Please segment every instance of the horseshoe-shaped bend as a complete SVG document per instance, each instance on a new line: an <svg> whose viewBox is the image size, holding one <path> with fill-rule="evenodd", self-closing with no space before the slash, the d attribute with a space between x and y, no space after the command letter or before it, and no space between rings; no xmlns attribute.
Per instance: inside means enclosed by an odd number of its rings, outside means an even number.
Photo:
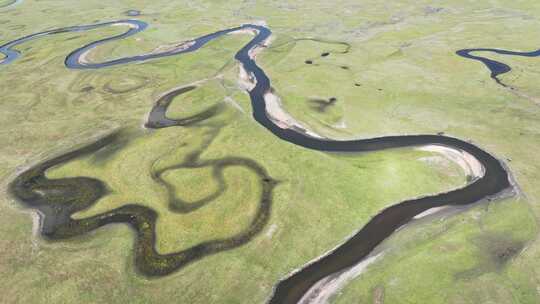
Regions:
<svg viewBox="0 0 540 304"><path fill-rule="evenodd" d="M20 54L12 48L20 44L35 38L66 32L84 31L104 26L123 24L129 26L129 30L122 34L93 42L74 51L66 58L65 63L69 69L96 69L137 62L196 51L211 40L229 33L248 30L255 32L255 37L238 51L235 56L247 73L254 81L254 86L248 89L252 107L252 114L255 121L282 140L308 149L321 151L358 152L377 151L387 149L428 145L441 145L469 153L483 166L483 175L472 181L462 188L444 193L403 201L384 210L373 218L353 236L327 255L311 263L278 283L269 303L297 303L308 290L322 278L353 266L364 258L380 243L397 229L409 221L415 216L431 208L447 205L466 205L494 196L511 187L509 176L503 164L497 159L482 149L466 141L451 137L439 135L418 135L386 136L366 139L344 140L337 140L315 137L291 127L276 124L268 115L266 105L265 96L271 93L271 84L268 77L255 61L254 51L264 45L272 33L266 26L247 24L238 27L220 31L194 39L176 49L167 51L117 59L100 63L86 62L84 54L99 45L114 40L125 38L145 29L148 24L137 20L123 20L92 25L68 27L39 33L24 37L0 46L0 52L6 55L2 64L12 63ZM128 217L142 210L124 210L119 216ZM89 186L97 181L88 179L83 182ZM24 201L26 197L19 195L18 198ZM145 230L138 237L144 237ZM86 193L90 197L96 194Z"/></svg>
<svg viewBox="0 0 540 304"><path fill-rule="evenodd" d="M471 54L471 53L482 52L487 52L494 53L500 55L505 55L527 57L536 57L540 56L540 50L525 52L513 51L500 49L490 48L473 48L469 49L464 49L456 51L456 54L462 57L469 59L476 60L483 63L490 71L490 77L498 83L504 87L508 87L508 85L502 82L497 76L507 73L511 71L511 67L504 63L485 57Z"/></svg>

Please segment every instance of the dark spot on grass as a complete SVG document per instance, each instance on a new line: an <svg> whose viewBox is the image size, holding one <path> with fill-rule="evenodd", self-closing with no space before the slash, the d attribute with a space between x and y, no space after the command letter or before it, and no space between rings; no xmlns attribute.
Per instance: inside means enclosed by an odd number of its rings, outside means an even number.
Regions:
<svg viewBox="0 0 540 304"><path fill-rule="evenodd" d="M348 66L342 66L339 68L346 70L350 69L349 68Z"/></svg>
<svg viewBox="0 0 540 304"><path fill-rule="evenodd" d="M313 64L313 61L311 60L307 60L306 59L305 64Z"/></svg>
<svg viewBox="0 0 540 304"><path fill-rule="evenodd" d="M79 35L76 35L78 36L69 37L64 40L67 41L68 41L77 39L83 36Z"/></svg>
<svg viewBox="0 0 540 304"><path fill-rule="evenodd" d="M495 257L499 262L504 263L518 253L518 248L512 247L506 247L508 248L503 248L499 251L494 253L496 255Z"/></svg>
<svg viewBox="0 0 540 304"><path fill-rule="evenodd" d="M437 7L427 6L428 7L425 7L424 12L427 16L428 15L439 13L445 9L441 7Z"/></svg>
<svg viewBox="0 0 540 304"><path fill-rule="evenodd" d="M93 86L87 86L83 88L82 87L81 92L89 92L95 89Z"/></svg>
<svg viewBox="0 0 540 304"><path fill-rule="evenodd" d="M325 57L329 56L330 53L329 52L325 52L321 54L321 57Z"/></svg>
<svg viewBox="0 0 540 304"><path fill-rule="evenodd" d="M316 98L309 99L307 100L311 103L311 107L321 113L326 112L326 111L328 107L333 105L337 102L337 98L335 97L331 97L327 100L328 99Z"/></svg>
<svg viewBox="0 0 540 304"><path fill-rule="evenodd" d="M362 86L362 84L358 83L353 84L358 87Z"/></svg>
<svg viewBox="0 0 540 304"><path fill-rule="evenodd" d="M473 241L474 245L478 248L479 261L476 266L456 274L456 278L461 279L467 279L479 276L484 273L499 271L503 269L511 259L518 255L525 245L524 241L519 239L513 238L509 233L493 232L487 232L474 238Z"/></svg>
<svg viewBox="0 0 540 304"><path fill-rule="evenodd" d="M500 233L490 233L482 238L480 241L479 247L488 255L491 261L497 269L501 268L505 265L523 249L524 245L523 241L515 239L507 235Z"/></svg>

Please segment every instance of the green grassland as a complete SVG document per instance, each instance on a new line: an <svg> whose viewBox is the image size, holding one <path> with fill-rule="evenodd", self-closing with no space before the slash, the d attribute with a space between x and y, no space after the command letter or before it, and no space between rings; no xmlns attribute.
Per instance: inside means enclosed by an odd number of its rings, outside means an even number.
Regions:
<svg viewBox="0 0 540 304"><path fill-rule="evenodd" d="M29 42L19 48L24 55L11 65L0 66L1 122L0 170L2 195L0 199L0 297L2 303L264 303L277 280L339 244L383 208L406 199L463 186L466 178L454 163L424 161L435 154L412 149L403 149L364 154L329 154L310 151L282 142L252 120L249 97L237 86L238 68L232 56L251 38L245 35L231 35L217 39L195 53L93 71L77 71L65 69L62 61L69 52L89 42L122 32L126 28L112 27L81 33L67 33ZM150 28L130 38L102 46L92 53L90 60L104 60L137 54L246 22L265 21L274 33L272 43L257 56L288 113L312 129L332 138L354 138L397 134L444 133L471 140L506 161L521 189L517 196L478 205L453 215L428 217L410 224L381 245L384 255L332 299L336 303L538 303L540 245L537 236L540 129L540 109L533 102L495 84L482 64L455 56L455 50L472 47L494 47L529 51L538 48L540 4L533 1L404 1L400 4L347 0L334 2L230 1L119 1L27 1L0 11L0 38L2 42L47 29L129 18L123 14L127 9L139 9ZM154 208L159 215L156 247L161 254L177 251L205 240L230 236L245 228L254 212L260 190L254 174L238 166L224 170L225 192L206 206L188 214L170 213L166 188L154 180L155 171L184 162L189 153L198 152L202 161L233 156L254 159L279 183L275 190L270 221L263 232L245 246L200 260L167 277L146 280L134 271L132 248L134 235L125 225L109 225L85 236L62 242L43 241L34 231L31 214L6 193L6 185L21 169L120 129L122 145L70 162L47 171L49 177L91 176L105 181L111 193L75 216L81 219L131 202ZM197 89L175 98L167 114L171 118L187 117L217 103L224 103L224 112L195 126L148 130L141 128L154 102L166 91L207 78ZM178 197L191 202L209 195L218 187L209 167L167 171L163 177ZM488 55L515 68L500 78L531 96L540 96L534 81L540 69L537 59ZM338 101L322 112L315 110L309 99L334 97ZM328 42L343 41L350 44L350 52L343 54L344 46Z"/></svg>

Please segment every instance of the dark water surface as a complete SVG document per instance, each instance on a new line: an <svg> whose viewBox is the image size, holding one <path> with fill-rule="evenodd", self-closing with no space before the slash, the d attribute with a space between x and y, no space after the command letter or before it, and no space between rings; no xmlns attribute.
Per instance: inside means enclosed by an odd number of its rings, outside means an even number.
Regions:
<svg viewBox="0 0 540 304"><path fill-rule="evenodd" d="M138 10L130 9L123 13L127 16L134 17L142 15L140 14L142 13Z"/></svg>
<svg viewBox="0 0 540 304"><path fill-rule="evenodd" d="M19 57L20 53L12 48L22 43L43 36L67 32L78 32L121 23L130 25L130 29L123 34L102 39L88 44L72 52L65 60L66 67L73 69L98 69L196 51L210 41L216 38L235 31L247 29L256 31L256 36L236 53L235 57L247 72L255 77L257 83L249 92L253 111L252 115L259 124L281 140L312 150L334 152L365 152L396 148L437 144L465 151L474 156L485 167L485 175L460 189L421 198L409 200L396 204L384 210L369 221L358 233L327 255L312 263L278 283L269 303L297 303L308 290L320 279L350 267L362 260L379 244L401 226L408 222L415 216L430 208L448 205L467 205L498 194L511 187L508 174L501 162L482 149L468 142L456 138L439 135L419 135L387 136L365 139L339 141L335 140L315 138L291 129L282 129L266 116L266 106L263 96L272 89L269 78L250 56L249 52L264 43L272 33L267 27L248 24L220 31L194 39L188 48L122 58L98 63L86 63L79 61L85 52L110 41L125 38L145 29L148 24L137 20L123 20L91 25L69 27L38 33L21 38L0 46L0 52L8 56L1 64L9 64ZM165 113L168 102L183 91L174 91L163 97L150 113L148 126L160 128L175 125L181 125L182 122L167 119ZM458 51L459 55L481 61L491 69L493 78L506 71L508 67L503 64L484 58L471 55L470 52L484 49ZM19 178L13 183L24 188L24 183L30 183L29 178L35 178L43 183L42 168L22 180ZM27 200L29 193L12 187L16 196L23 201ZM96 181L88 179L83 181L90 190L91 186L101 189ZM270 180L264 171L258 171L264 180ZM499 53L514 53L500 50L489 50ZM141 252L143 260L148 252ZM48 227L43 227L43 232L47 232ZM147 214L146 217L150 218L155 215ZM133 212L148 212L143 210ZM189 254L199 254L195 251Z"/></svg>
<svg viewBox="0 0 540 304"><path fill-rule="evenodd" d="M497 61L484 57L470 54L472 53L483 52L488 52L495 53L501 55L507 55L527 57L536 57L540 56L540 49L535 51L527 52L510 51L506 50L490 48L474 48L470 49L463 49L456 52L456 54L462 57L479 61L483 63L490 71L490 77L502 86L506 87L508 86L499 80L498 76L511 71L511 67L504 63Z"/></svg>

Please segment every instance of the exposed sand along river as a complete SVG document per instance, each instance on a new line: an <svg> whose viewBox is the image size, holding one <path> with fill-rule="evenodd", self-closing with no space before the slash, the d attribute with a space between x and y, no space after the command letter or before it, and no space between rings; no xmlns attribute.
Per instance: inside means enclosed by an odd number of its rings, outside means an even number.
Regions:
<svg viewBox="0 0 540 304"><path fill-rule="evenodd" d="M23 2L23 0L11 0L7 2L0 6L0 10L2 10L10 8Z"/></svg>
<svg viewBox="0 0 540 304"><path fill-rule="evenodd" d="M249 84L245 86L251 100L253 118L260 125L280 139L303 148L325 152L366 152L405 147L422 147L449 155L461 163L463 168L470 171L475 178L464 187L443 193L421 197L397 203L383 210L341 245L296 271L277 283L268 303L298 303L311 288L324 279L347 270L356 265L361 269L370 261L359 264L372 252L374 248L395 231L418 215L430 209L450 205L467 205L489 198L493 198L512 187L506 169L500 161L476 145L456 138L440 135L415 135L383 136L374 138L347 140L335 140L321 137L305 128L281 108L279 98L273 93L270 80L262 69L256 64L256 55L268 41L272 32L264 25L247 24L209 34L163 50L158 49L150 53L97 63L88 60L87 55L92 49L102 44L131 36L145 29L147 24L138 20L122 20L118 21L89 25L68 27L34 34L15 40L0 46L0 52L6 56L0 64L10 64L21 55L14 47L33 39L59 33L84 31L106 26L121 25L128 26L125 33L95 41L76 50L67 56L64 64L71 69L99 69L175 55L196 51L210 41L224 35L237 32L255 34L254 38L239 50L234 57L242 66L241 74ZM33 179L40 181L38 170L32 174L25 172L27 179L19 178L12 183L15 194L22 201L31 199L30 194L21 190ZM159 106L151 112L152 124L160 124L160 118L164 119L161 123L166 125L179 124L166 119L164 112L171 96L165 95ZM122 218L132 218L145 213L135 206L131 206L115 216ZM84 183L87 190L92 188L96 180L86 179ZM50 225L41 229L52 230L57 221L44 221ZM92 230L110 222L100 219ZM479 59L464 51L462 55L475 59ZM40 201L39 211L48 202ZM59 157L56 161L70 159ZM143 255L148 251L136 252ZM70 217L65 212L64 217Z"/></svg>

